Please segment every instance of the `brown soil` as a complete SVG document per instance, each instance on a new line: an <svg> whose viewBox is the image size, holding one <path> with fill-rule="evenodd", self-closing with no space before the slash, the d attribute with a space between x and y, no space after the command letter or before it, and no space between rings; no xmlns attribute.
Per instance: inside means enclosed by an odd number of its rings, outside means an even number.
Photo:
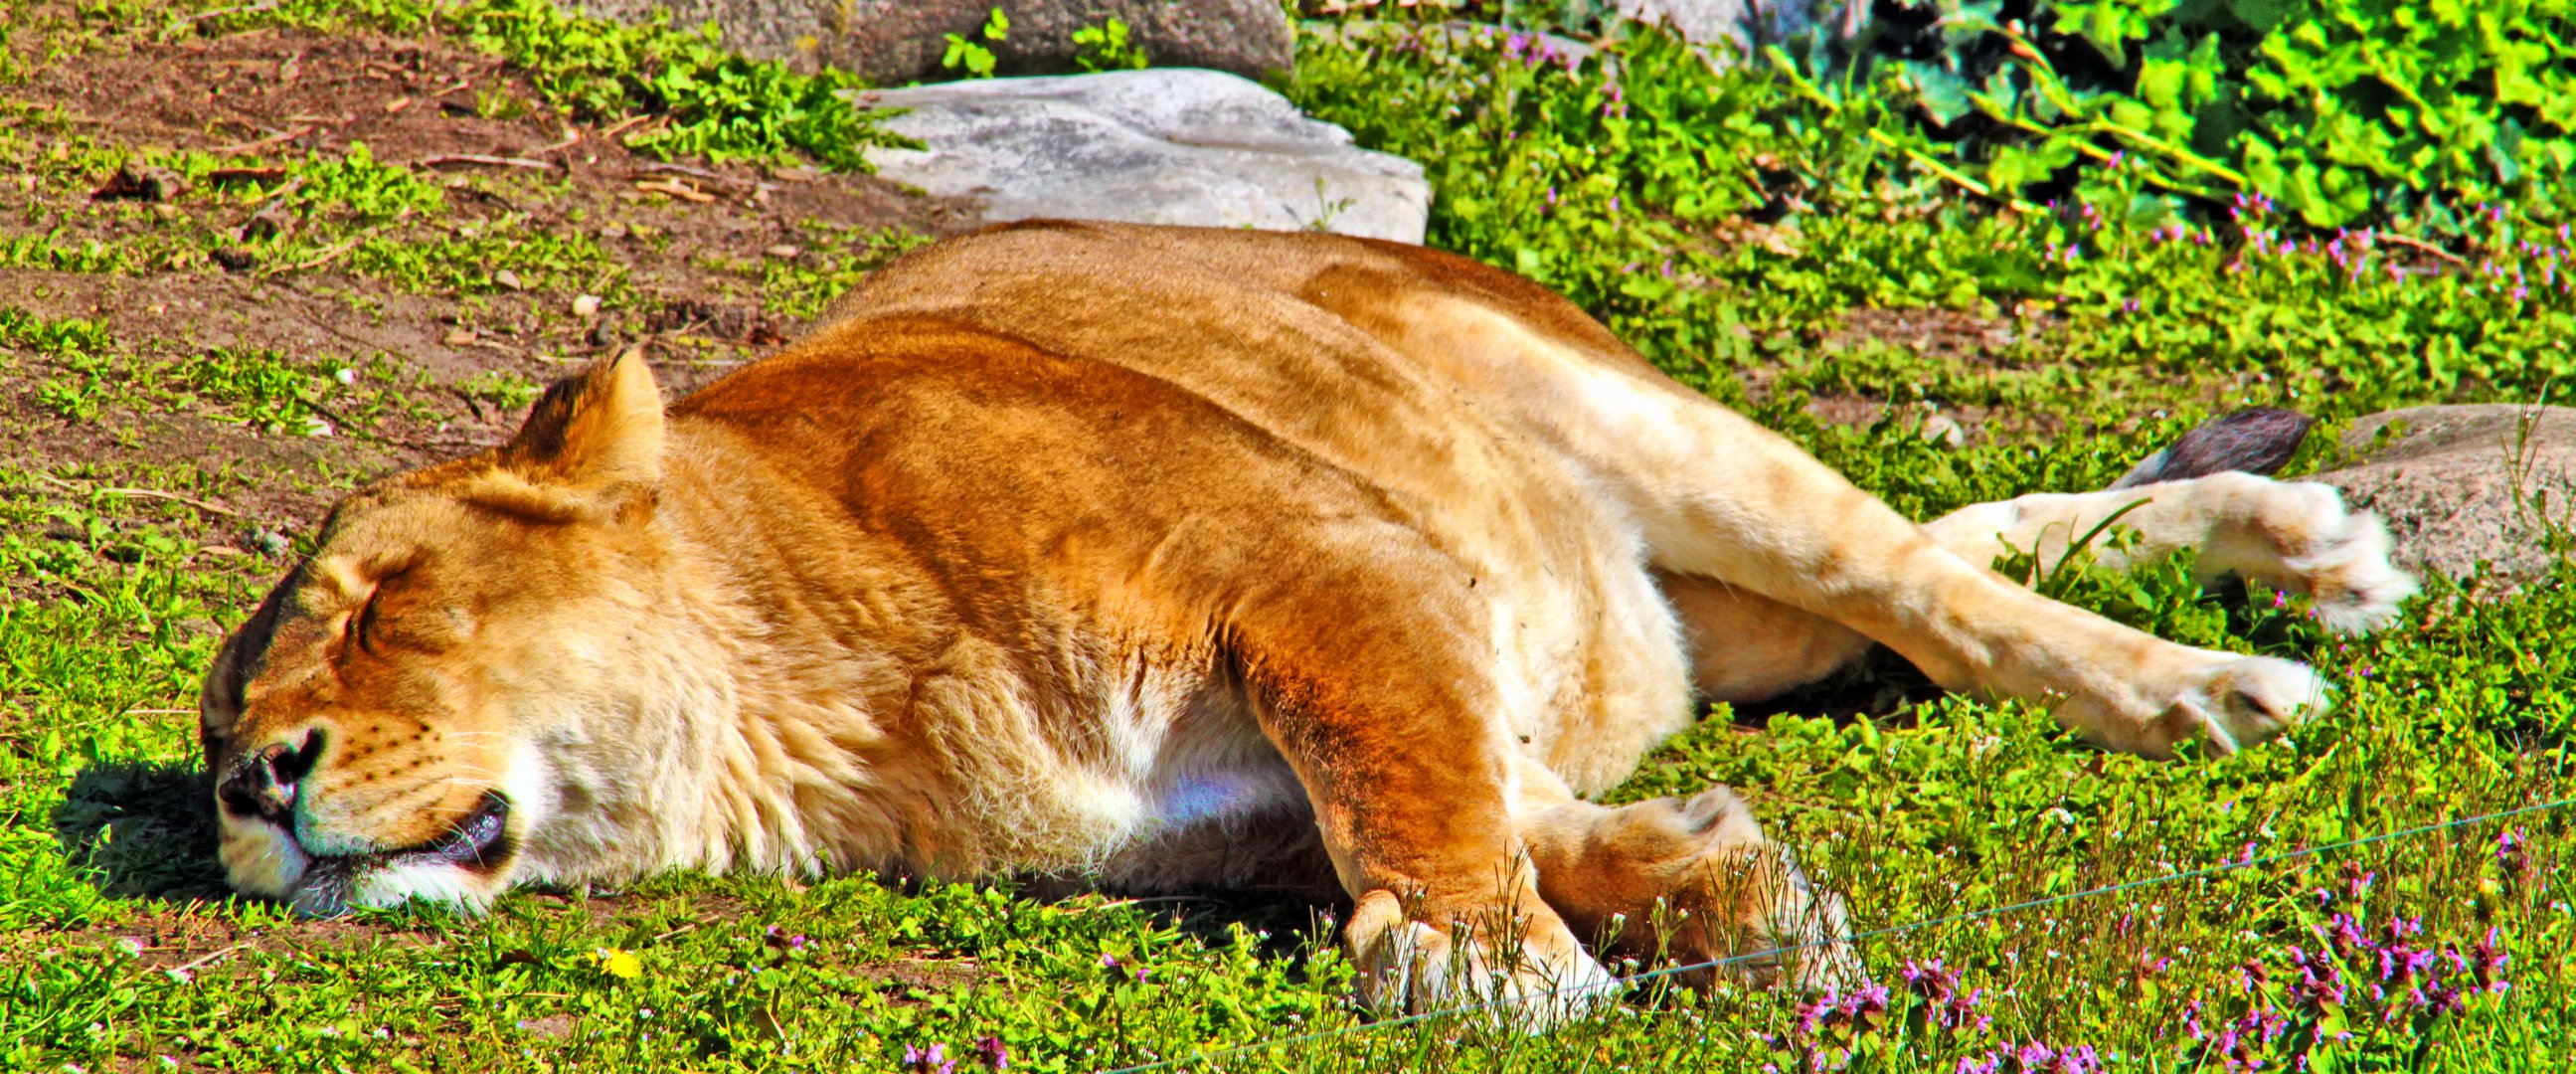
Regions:
<svg viewBox="0 0 2576 1074"><path fill-rule="evenodd" d="M119 470L184 463L231 479L184 502L137 492L163 508L159 520L227 557L259 541L259 532L305 533L352 480L463 453L501 440L520 416L454 386L493 369L544 382L622 346L643 343L670 391L685 391L804 329L801 322L761 309L753 267L766 258L812 258L803 221L948 235L975 225L972 214L869 177L746 164L656 160L623 144L658 119L619 129L565 123L516 69L447 41L358 30L336 33L260 30L211 39L100 45L72 59L44 64L24 38L14 47L34 69L0 95L12 114L40 117L32 159L0 160L0 242L50 234L54 245L241 229L257 208L215 189L186 190L164 200L95 198L117 178L110 167L74 186L40 177L46 155L98 146L201 150L280 163L367 146L377 161L408 166L448 186L443 224L462 234L483 227L586 231L611 253L631 298L584 318L571 312L580 288L409 294L326 261L306 268L202 257L140 275L0 268L0 308L103 322L120 354L148 366L231 345L274 349L292 357L389 358L429 378L403 409L320 436L258 431L197 408L108 408L91 420L70 420L39 404L37 388L64 371L58 359L0 349L0 464L44 473L71 462L99 465L101 479L42 490L49 497L116 483ZM11 15L32 22L61 5L35 4Z"/></svg>

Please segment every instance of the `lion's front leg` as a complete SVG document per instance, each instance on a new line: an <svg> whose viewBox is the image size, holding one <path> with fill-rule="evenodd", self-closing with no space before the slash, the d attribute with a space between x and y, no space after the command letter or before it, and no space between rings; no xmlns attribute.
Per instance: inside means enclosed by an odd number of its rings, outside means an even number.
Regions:
<svg viewBox="0 0 2576 1074"><path fill-rule="evenodd" d="M1360 577L1337 578L1322 570L1244 602L1226 627L1246 697L1265 732L1301 779L1337 877L1358 905L1343 933L1366 1001L1381 1010L1416 1012L1471 1005L1497 1022L1542 1029L1614 1000L1616 981L1584 950L1566 921L1542 897L1528 849L1515 831L1509 801L1515 742L1499 714L1505 704L1493 678L1492 649L1477 632L1484 618L1465 580L1425 582L1445 576L1381 551Z"/></svg>
<svg viewBox="0 0 2576 1074"><path fill-rule="evenodd" d="M1493 1004L1486 1013L1498 1022L1544 1028L1614 1000L1614 980L1582 947L1566 921L1540 894L1538 874L1508 815L1503 778L1508 763L1473 709L1432 692L1409 699L1384 696L1410 710L1390 712L1360 700L1322 716L1274 704L1267 715L1307 784L1323 840L1342 883L1358 903L1343 933L1366 1003L1385 1012L1419 1012L1461 1005Z"/></svg>

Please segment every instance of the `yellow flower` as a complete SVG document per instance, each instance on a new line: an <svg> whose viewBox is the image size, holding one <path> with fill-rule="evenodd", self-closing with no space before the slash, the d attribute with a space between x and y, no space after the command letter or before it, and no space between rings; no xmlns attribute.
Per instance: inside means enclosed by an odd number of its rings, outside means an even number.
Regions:
<svg viewBox="0 0 2576 1074"><path fill-rule="evenodd" d="M621 949L604 947L593 950L592 957L602 972L620 979L631 980L640 976L643 968L639 959L634 953Z"/></svg>

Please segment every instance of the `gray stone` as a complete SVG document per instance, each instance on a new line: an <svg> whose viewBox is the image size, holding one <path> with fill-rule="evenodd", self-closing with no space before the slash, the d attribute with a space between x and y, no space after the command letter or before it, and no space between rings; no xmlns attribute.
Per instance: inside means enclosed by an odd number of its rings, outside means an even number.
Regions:
<svg viewBox="0 0 2576 1074"><path fill-rule="evenodd" d="M1822 26L1843 37L1855 35L1864 10L1863 0L1781 0L1777 3L1757 3L1752 0L1616 0L1614 9L1621 18L1646 24L1665 23L1687 40L1709 46L1722 40L1731 41L1748 54L1759 45L1778 43L1791 36Z"/></svg>
<svg viewBox="0 0 2576 1074"><path fill-rule="evenodd" d="M2498 404L2413 407L2377 414L2355 423L2342 442L2359 456L2356 464L2311 477L2342 489L2350 505L2374 511L2388 522L2395 559L2417 571L2460 577L2472 573L2480 562L2490 563L2496 579L2510 585L2547 575L2555 559L2545 544L2552 525L2565 533L2576 522L2576 408Z"/></svg>
<svg viewBox="0 0 2576 1074"><path fill-rule="evenodd" d="M659 10L669 10L676 26L691 27L714 21L729 45L757 57L790 61L807 70L822 64L855 72L882 86L945 77L941 65L947 34L957 33L991 49L1005 74L1076 71L1073 32L1117 18L1130 25L1130 39L1157 65L1213 68L1259 78L1293 71L1293 37L1283 8L1274 0L568 0L573 6L604 17L640 23ZM978 33L995 7L1002 8L1011 25L1002 42L986 42Z"/></svg>
<svg viewBox="0 0 2576 1074"><path fill-rule="evenodd" d="M1398 157L1357 149L1342 128L1303 116L1285 99L1243 78L1215 71L1162 68L1072 76L977 80L862 93L863 102L911 110L885 122L886 128L923 142L925 150L871 148L867 154L882 176L935 195L978 199L989 222L1049 217L1288 230L1311 229L1420 243L1432 195L1419 165Z"/></svg>

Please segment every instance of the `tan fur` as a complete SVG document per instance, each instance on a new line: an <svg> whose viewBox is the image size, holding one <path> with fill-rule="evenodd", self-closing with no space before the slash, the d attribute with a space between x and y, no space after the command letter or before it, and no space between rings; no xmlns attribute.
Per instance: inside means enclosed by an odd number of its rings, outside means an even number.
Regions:
<svg viewBox="0 0 2576 1074"><path fill-rule="evenodd" d="M613 880L671 868L1049 876L1128 889L1324 884L1358 901L1346 938L1389 1004L1608 981L1579 938L1696 957L1838 933L1842 917L1726 791L1611 809L1588 803L1692 717L1692 696L1747 700L1815 680L1880 641L1953 688L2050 701L2063 721L2114 747L2162 755L2191 737L2234 749L2325 706L2323 683L2297 664L2175 647L2034 595L1982 568L1998 538L2028 548L2119 505L2086 499L1978 506L1928 529L1905 521L1783 440L1665 379L1573 306L1520 278L1424 249L1331 236L1034 223L920 250L869 278L823 331L662 411L646 365L630 354L555 387L509 446L373 484L341 504L306 562L228 642L205 687L204 732L233 883L319 912L419 895L476 905L516 882ZM2125 491L2150 545L2224 544L2221 564L2332 600L2355 628L2383 621L2403 587L2374 525L2309 489L2232 476ZM1814 979L1848 956L1825 950L1763 968Z"/></svg>

